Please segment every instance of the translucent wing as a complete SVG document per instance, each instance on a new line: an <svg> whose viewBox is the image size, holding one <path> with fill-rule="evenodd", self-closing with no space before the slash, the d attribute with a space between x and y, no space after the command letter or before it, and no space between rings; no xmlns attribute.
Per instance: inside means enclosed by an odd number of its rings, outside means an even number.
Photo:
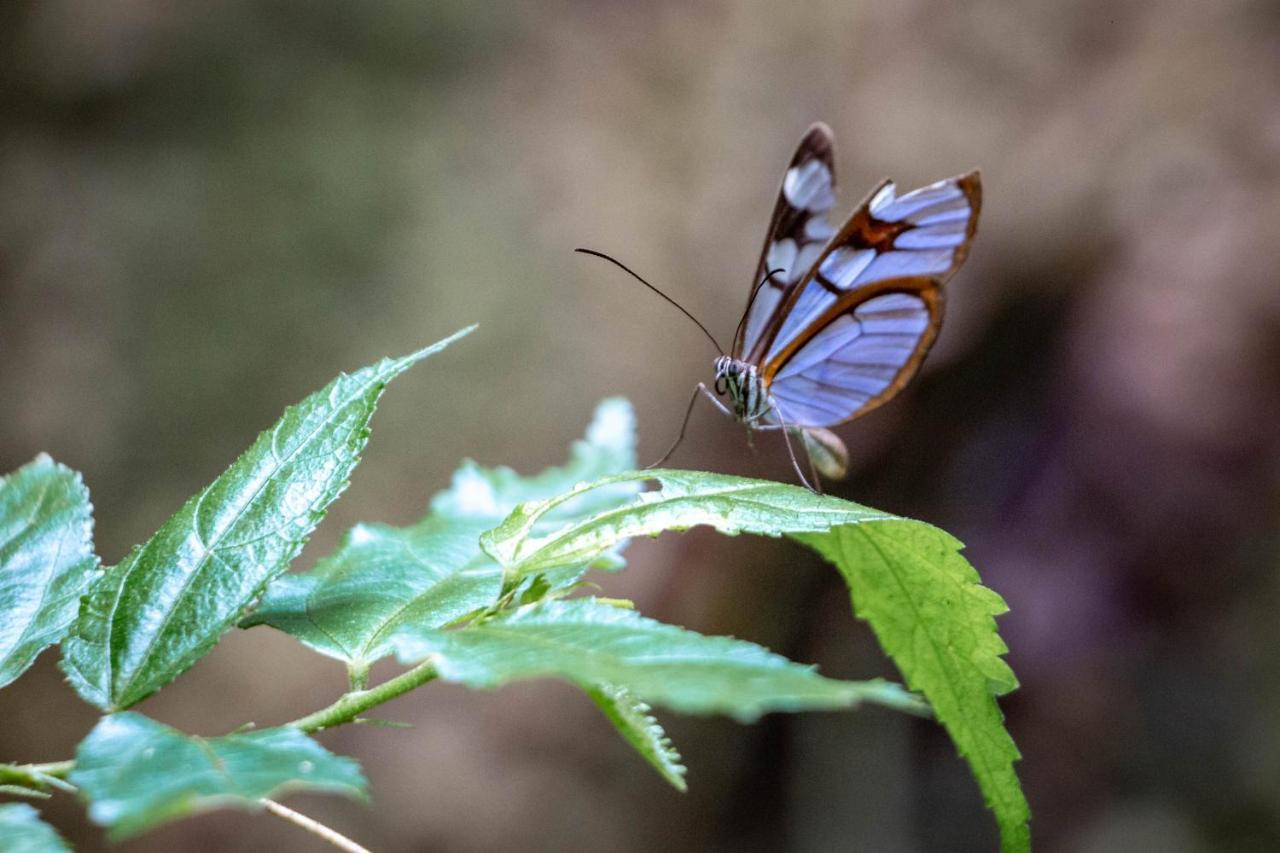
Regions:
<svg viewBox="0 0 1280 853"><path fill-rule="evenodd" d="M915 374L936 337L942 317L942 291L934 280L921 278L896 281L895 288L864 299L846 299L842 309L793 352L772 376L769 389L778 410L767 419L775 424L780 420L793 427L832 427L873 409L896 394Z"/></svg>
<svg viewBox="0 0 1280 853"><path fill-rule="evenodd" d="M757 361L784 420L794 426L833 427L868 411L889 399L914 375L937 334L942 317L942 286L965 259L976 228L981 202L980 177L976 172L939 182L897 198L892 183L885 182L855 212L778 309L776 323L761 336L750 358Z"/></svg>
<svg viewBox="0 0 1280 853"><path fill-rule="evenodd" d="M755 348L767 330L776 325L777 312L791 291L809 269L835 231L826 218L835 201L833 134L825 124L817 123L810 128L800 143L785 174L752 284L754 289L771 270L781 270L757 290L753 289L752 296L734 342L733 354L739 357Z"/></svg>

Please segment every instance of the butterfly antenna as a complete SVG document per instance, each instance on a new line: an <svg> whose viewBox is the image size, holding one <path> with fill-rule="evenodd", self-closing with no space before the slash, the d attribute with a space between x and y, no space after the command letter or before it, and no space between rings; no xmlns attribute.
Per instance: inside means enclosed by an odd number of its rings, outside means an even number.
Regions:
<svg viewBox="0 0 1280 853"><path fill-rule="evenodd" d="M736 349L746 321L749 316L755 300L762 287L767 283L773 275L784 271L784 268L779 268L768 271L764 277L753 289L746 307L735 330L734 341Z"/></svg>
<svg viewBox="0 0 1280 853"><path fill-rule="evenodd" d="M653 285L648 282L621 262L610 256L594 250L583 248L576 248L576 252L594 256L610 262L623 270L678 309L700 329L714 345L720 354L724 355L725 351L705 326L687 310L672 298Z"/></svg>

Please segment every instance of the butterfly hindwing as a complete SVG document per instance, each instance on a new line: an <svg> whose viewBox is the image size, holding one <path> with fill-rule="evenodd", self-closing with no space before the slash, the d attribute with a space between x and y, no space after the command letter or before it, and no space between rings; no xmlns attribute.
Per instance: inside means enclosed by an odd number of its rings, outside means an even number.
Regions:
<svg viewBox="0 0 1280 853"><path fill-rule="evenodd" d="M778 309L811 266L835 231L826 218L835 202L835 181L833 136L826 124L818 123L812 126L800 143L784 176L760 258L752 282L752 297L734 343L734 355L740 357L753 350L769 329L776 324ZM766 274L778 270L768 281L760 285Z"/></svg>
<svg viewBox="0 0 1280 853"><path fill-rule="evenodd" d="M783 422L802 427L827 427L840 424L887 401L914 376L935 338L942 318L943 292L935 281L925 278L894 281L892 288L879 289L874 295L846 298L836 314L823 322L822 327L794 349L771 376L770 392Z"/></svg>

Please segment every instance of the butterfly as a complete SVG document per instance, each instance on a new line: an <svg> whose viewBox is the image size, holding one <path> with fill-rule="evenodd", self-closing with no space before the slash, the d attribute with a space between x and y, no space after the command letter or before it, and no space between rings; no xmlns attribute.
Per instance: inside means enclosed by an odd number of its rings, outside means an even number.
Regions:
<svg viewBox="0 0 1280 853"><path fill-rule="evenodd" d="M826 124L816 123L804 135L784 175L748 299L729 353L723 350L714 363L714 393L700 382L691 398L679 436L659 465L672 454L683 438L691 411L700 394L752 431L781 430L795 471L806 485L818 491L818 473L837 480L847 472L848 450L830 428L853 420L890 400L915 376L938 334L943 315L944 285L964 262L975 235L981 203L981 181L977 171L937 182L899 196L892 181L883 180L836 230L826 219L835 204L834 136ZM805 477L789 440L797 435L808 457L813 484ZM685 309L624 266L627 271L693 319L715 343L714 337ZM579 249L619 264L601 253Z"/></svg>

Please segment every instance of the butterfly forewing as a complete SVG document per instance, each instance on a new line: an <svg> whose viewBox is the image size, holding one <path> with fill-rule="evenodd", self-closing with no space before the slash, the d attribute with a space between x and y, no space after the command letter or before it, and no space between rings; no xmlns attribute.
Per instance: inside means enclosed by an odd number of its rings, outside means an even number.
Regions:
<svg viewBox="0 0 1280 853"><path fill-rule="evenodd" d="M819 253L805 275L786 294L746 354L758 364L780 411L776 413L786 423L802 426L833 426L860 415L890 398L913 376L935 338L942 315L942 286L964 260L974 234L981 202L980 178L976 173L941 181L898 198L891 182L885 182L856 209L844 227Z"/></svg>
<svg viewBox="0 0 1280 853"><path fill-rule="evenodd" d="M832 133L825 124L817 123L810 128L798 147L784 176L760 258L752 282L753 290L747 311L734 342L733 354L738 357L751 352L777 319L779 308L812 265L835 231L826 218L835 202L834 150ZM779 270L763 284L766 274Z"/></svg>

